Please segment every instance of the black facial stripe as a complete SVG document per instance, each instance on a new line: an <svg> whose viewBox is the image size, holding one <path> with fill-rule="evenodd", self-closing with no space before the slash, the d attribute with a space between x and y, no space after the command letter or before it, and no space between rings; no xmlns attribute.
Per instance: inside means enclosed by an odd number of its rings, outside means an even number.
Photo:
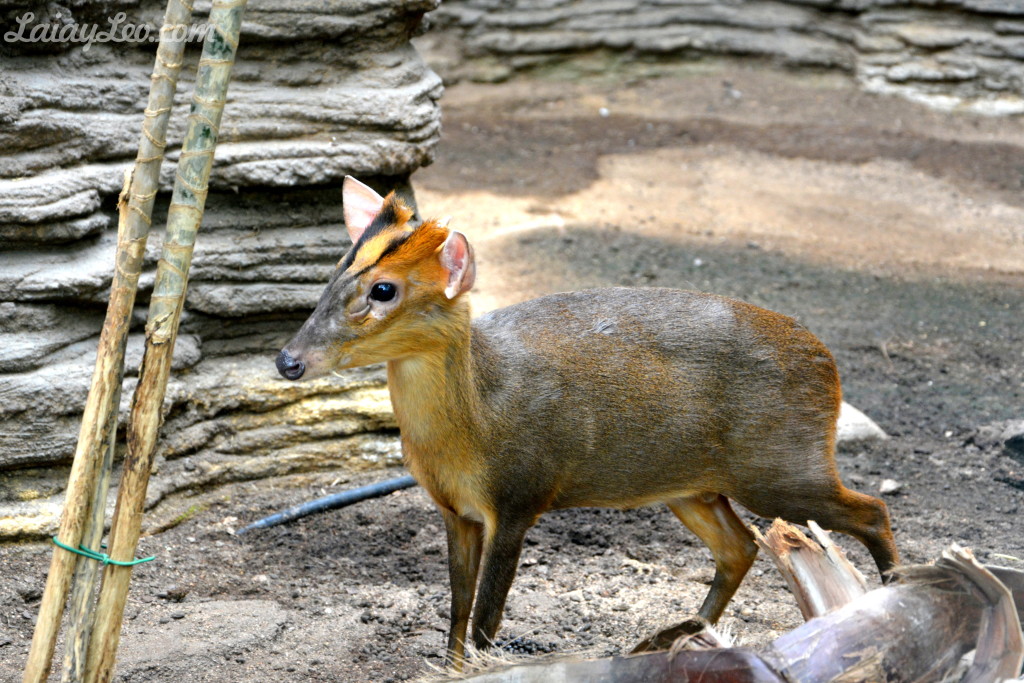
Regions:
<svg viewBox="0 0 1024 683"><path fill-rule="evenodd" d="M396 203L398 201L396 197L392 196L389 201L386 201L381 208L381 210L364 232L360 240L361 241L378 234L386 228L397 223L399 219Z"/></svg>
<svg viewBox="0 0 1024 683"><path fill-rule="evenodd" d="M345 271L353 264L356 255L364 244L387 228L397 223L399 218L396 206L397 199L393 197L384 203L381 210L345 256L339 265L340 271ZM397 248L398 244L392 242L381 255L382 257ZM399 244L406 239L407 235L400 238Z"/></svg>
<svg viewBox="0 0 1024 683"><path fill-rule="evenodd" d="M375 264L378 263L386 257L393 253L411 236L412 232L406 232L391 240L387 247L382 251Z"/></svg>
<svg viewBox="0 0 1024 683"><path fill-rule="evenodd" d="M371 269L376 265L376 262L365 267L356 273L352 274L351 279L355 280L359 278Z"/></svg>
<svg viewBox="0 0 1024 683"><path fill-rule="evenodd" d="M388 246L383 250L375 261L358 272L352 275L353 278L358 278L377 265L382 260L389 255L393 253L411 236L412 232L406 232L392 239ZM351 267L355 259L356 254L363 243L362 237L354 248L348 253L343 261L339 264L338 271L344 272Z"/></svg>
<svg viewBox="0 0 1024 683"><path fill-rule="evenodd" d="M337 267L336 272L340 273L346 271L353 263L359 242L351 247Z"/></svg>

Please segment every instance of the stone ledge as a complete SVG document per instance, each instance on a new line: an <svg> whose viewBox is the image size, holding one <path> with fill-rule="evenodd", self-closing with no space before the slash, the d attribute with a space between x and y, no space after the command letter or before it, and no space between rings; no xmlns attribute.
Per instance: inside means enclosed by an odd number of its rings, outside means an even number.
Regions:
<svg viewBox="0 0 1024 683"><path fill-rule="evenodd" d="M939 6L925 0L754 0L737 4L665 0L616 0L586 4L562 0L538 3L519 0L499 4L484 0L448 0L430 16L436 30L416 41L430 62L448 80L499 81L521 70L541 69L578 58L598 58L607 51L609 65L629 59L654 59L675 62L708 54L767 57L785 66L837 69L853 74L868 91L893 93L942 108L961 108L985 114L1015 113L1024 108L1023 23L1009 17L1024 15L1024 4L1011 0L954 0Z"/></svg>
<svg viewBox="0 0 1024 683"><path fill-rule="evenodd" d="M152 510L170 495L183 492L194 493L229 483L310 472L338 470L346 472L400 465L401 461L400 445L396 434L368 433L307 443L248 456L235 456L213 453L197 453L183 459L160 464L148 487L146 509ZM0 472L0 540L41 539L56 533L63 506L63 490L67 479L68 467ZM117 491L112 489L107 502L107 518L112 515ZM113 478L115 490L120 472L116 467Z"/></svg>

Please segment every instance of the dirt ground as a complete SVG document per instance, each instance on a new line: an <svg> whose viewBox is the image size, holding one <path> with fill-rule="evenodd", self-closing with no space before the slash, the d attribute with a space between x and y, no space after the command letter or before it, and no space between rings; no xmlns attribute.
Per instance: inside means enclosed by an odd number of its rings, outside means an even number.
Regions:
<svg viewBox="0 0 1024 683"><path fill-rule="evenodd" d="M634 71L582 78L566 70L499 85L457 85L445 94L445 131L437 162L414 178L423 215L448 215L477 247L479 272L475 307L481 310L554 291L604 285L652 285L713 290L796 316L825 341L838 359L847 400L871 416L893 437L889 441L840 451L839 468L849 486L877 495L882 479L898 481L899 491L886 496L904 561L929 562L953 541L974 549L983 561L1020 566L1024 553L1024 467L1002 454L981 426L1024 417L1024 135L1020 121L936 113L905 102L864 94L843 77L786 73L746 64L708 61L656 78ZM166 503L153 517L178 520L171 529L144 537L140 551L160 559L135 569L122 642L119 681L398 681L428 675L441 664L449 601L442 521L420 488L273 529L235 537L232 530L285 506L401 472L321 473L230 486ZM629 511L575 510L549 514L529 533L500 636L517 653L621 653L657 628L695 612L713 575L710 554L662 507ZM0 680L19 680L51 547L31 543L0 546ZM737 642L757 647L801 623L797 608L771 564L760 558L722 621ZM868 555L850 539L839 537L858 565L876 582Z"/></svg>

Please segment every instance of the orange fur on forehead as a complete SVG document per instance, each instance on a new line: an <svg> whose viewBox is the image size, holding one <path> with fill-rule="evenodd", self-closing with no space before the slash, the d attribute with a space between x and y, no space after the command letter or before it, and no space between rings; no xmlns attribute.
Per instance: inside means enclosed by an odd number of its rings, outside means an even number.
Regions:
<svg viewBox="0 0 1024 683"><path fill-rule="evenodd" d="M408 225L413 213L393 192L386 196L380 211L339 266L352 273L362 273L373 268L385 268L392 271L405 272L416 269L422 277L430 279L445 279L445 272L437 255L449 234L448 229L440 226L436 221L430 220L415 228Z"/></svg>
<svg viewBox="0 0 1024 683"><path fill-rule="evenodd" d="M448 237L449 231L445 228L439 226L436 221L430 220L418 227L405 238L403 242L392 251L381 258L378 265L400 270L410 268L424 261L435 264L440 268L440 262L436 255L438 251Z"/></svg>
<svg viewBox="0 0 1024 683"><path fill-rule="evenodd" d="M396 274L417 270L420 276L430 280L445 280L446 274L437 255L448 236L449 231L432 220L412 229L406 225L391 225L381 230L366 240L361 242L349 270L357 273L384 268Z"/></svg>

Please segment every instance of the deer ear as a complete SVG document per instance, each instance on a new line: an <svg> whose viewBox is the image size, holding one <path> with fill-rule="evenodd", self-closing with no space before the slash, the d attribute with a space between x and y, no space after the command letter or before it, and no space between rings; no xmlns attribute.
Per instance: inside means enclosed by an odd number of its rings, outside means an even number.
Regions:
<svg viewBox="0 0 1024 683"><path fill-rule="evenodd" d="M442 246L440 252L440 258L441 264L449 274L444 294L450 299L471 289L475 280L475 262L472 248L463 234L456 231L450 231L448 237Z"/></svg>
<svg viewBox="0 0 1024 683"><path fill-rule="evenodd" d="M351 176L346 176L343 183L342 195L345 224L353 244L356 242L380 211L384 201L382 197L371 188Z"/></svg>

